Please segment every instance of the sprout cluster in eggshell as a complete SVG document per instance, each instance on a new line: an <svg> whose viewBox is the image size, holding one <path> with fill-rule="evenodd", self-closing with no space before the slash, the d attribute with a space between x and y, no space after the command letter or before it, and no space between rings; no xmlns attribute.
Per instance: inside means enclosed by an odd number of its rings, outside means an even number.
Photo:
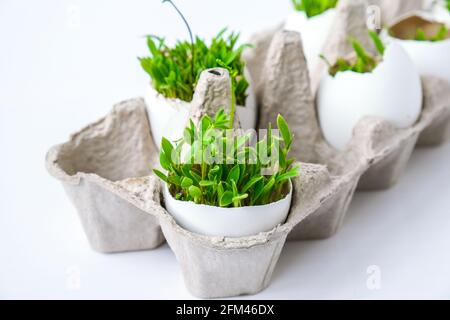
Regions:
<svg viewBox="0 0 450 320"><path fill-rule="evenodd" d="M327 73L322 78L317 95L317 107L320 124L325 138L332 147L341 150L345 149L352 137L353 129L360 120L366 116L376 116L381 117L389 121L397 128L406 128L414 124L420 116L422 108L422 89L420 77L411 59L400 45L396 43L391 43L386 48L383 59L372 73L358 73L350 71L340 72L333 77Z"/></svg>

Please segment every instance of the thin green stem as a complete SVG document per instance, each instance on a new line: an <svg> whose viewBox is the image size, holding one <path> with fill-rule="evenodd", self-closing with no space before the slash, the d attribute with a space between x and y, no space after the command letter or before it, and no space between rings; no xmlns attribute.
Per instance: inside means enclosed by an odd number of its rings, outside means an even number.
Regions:
<svg viewBox="0 0 450 320"><path fill-rule="evenodd" d="M186 19L182 13L178 8L172 1L173 0L163 0L162 3L168 2L170 3L180 16L184 22L188 30L190 38L191 44L192 57L191 61L192 75L195 82L196 75L195 68L195 46L193 34L191 30L190 26Z"/></svg>

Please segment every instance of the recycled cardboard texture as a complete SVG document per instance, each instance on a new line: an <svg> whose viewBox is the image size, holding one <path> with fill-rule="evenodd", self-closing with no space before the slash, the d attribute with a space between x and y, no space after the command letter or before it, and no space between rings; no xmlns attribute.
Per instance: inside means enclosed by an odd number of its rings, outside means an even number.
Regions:
<svg viewBox="0 0 450 320"><path fill-rule="evenodd" d="M111 113L106 117L88 126L70 137L69 142L53 147L47 155L46 163L49 172L63 183L64 188L76 208L88 239L93 249L102 252L114 252L149 249L159 246L164 241L157 219L139 210L121 197L115 190L115 185L125 178L142 176L150 174L150 165L156 152L151 138L145 109L145 105L141 99L136 99L116 105Z"/></svg>
<svg viewBox="0 0 450 320"><path fill-rule="evenodd" d="M419 11L425 9L430 1L428 0L367 0L369 5L375 5L380 7L381 11L381 19L382 25L389 25L395 20L399 17L414 11Z"/></svg>
<svg viewBox="0 0 450 320"><path fill-rule="evenodd" d="M450 90L447 83L435 78L424 78L425 106L420 121L410 129L396 130L385 120L372 117L363 118L355 129L353 138L347 150L338 153L324 142L318 124L300 37L295 32L273 31L259 36L268 45L257 54L250 55L252 67L262 79L257 79L261 111L260 125L274 120L279 112L288 119L297 141L293 154L302 162L301 176L293 180L294 190L290 213L286 222L270 231L242 238L206 237L182 229L165 210L161 199L161 182L150 173L151 166L157 163L158 155L152 142L144 102L139 98L116 105L110 114L71 137L67 143L52 148L47 155L47 168L52 175L62 181L77 209L89 240L95 250L109 252L149 249L157 246L164 240L160 228L179 262L188 289L197 297L212 298L258 293L268 285L286 238L295 239L323 238L334 234L342 223L360 176L370 168L383 163L391 154L398 153L387 167L394 167L400 160L404 162L405 144L413 140L423 131L425 141L439 140L446 135L439 130L449 126L437 122L444 114L448 115ZM191 111L197 118L204 113L212 114L228 100L221 94L214 95L210 92L229 92L229 81L222 80L228 76L226 70L218 69L204 71L199 82ZM261 53L265 58L258 58Z"/></svg>
<svg viewBox="0 0 450 320"><path fill-rule="evenodd" d="M450 135L450 107L447 106L450 104L450 84L442 79L442 80L435 78L426 78L423 82L425 95L424 100L425 105L434 105L439 106L442 110L438 112L440 115L435 117L427 128L420 133L417 146L424 147L440 145L449 139Z"/></svg>
<svg viewBox="0 0 450 320"><path fill-rule="evenodd" d="M180 263L187 287L194 295L207 298L256 293L267 286L287 236L294 226L320 207L322 202L336 197L336 183L331 180L324 165L303 164L301 178L294 179L294 192L290 214L285 224L278 226L271 231L244 238L207 237L194 234L178 226L174 220L162 207L160 197L160 181L152 176L148 177L150 167L158 157L151 139L145 108L142 99L135 99L117 105L109 115L72 136L68 142L51 149L47 157L47 166L50 173L62 181L77 209L93 249L104 252L111 252L147 249L158 246L163 240L159 228L160 223L165 237ZM218 72L208 73L199 83L199 92L211 92L203 87L212 85L214 78L223 76L224 69L217 69ZM219 105L213 101L206 108L204 103L199 105L193 104L192 108L204 108L204 112L209 113L211 108L215 108ZM219 80L224 86L230 83ZM108 165L107 171L101 164ZM210 101L205 98L197 101Z"/></svg>
<svg viewBox="0 0 450 320"><path fill-rule="evenodd" d="M230 114L231 96L231 81L229 73L219 67L214 69L210 69L200 74L199 84L196 88L190 108L190 119L197 125L200 121L201 118L205 113L212 117L222 108L226 113ZM235 112L234 119L234 128L240 128L241 126L237 115Z"/></svg>
<svg viewBox="0 0 450 320"><path fill-rule="evenodd" d="M351 43L348 40L349 34L359 40L364 47L370 52L375 52L375 48L367 32L366 18L367 2L364 0L340 0L336 8L336 14L329 33L323 48L322 53L329 61L334 61L340 56L348 56L353 50ZM319 85L322 75L328 67L324 61L319 61L318 67L311 72L311 85L314 94Z"/></svg>
<svg viewBox="0 0 450 320"><path fill-rule="evenodd" d="M93 248L100 251L113 252L154 248L163 241L159 228L160 223L165 237L180 263L187 287L195 296L207 298L252 294L264 289L268 284L282 248L288 234L293 238L327 236L335 232L341 223L361 171L370 163L382 157L382 153L370 156L371 149L384 145L386 139L401 143L402 137L391 139L389 125L381 119L364 118L355 130L355 139L347 152L334 154L327 165L302 163L301 176L293 180L294 192L290 214L285 224L278 226L271 231L244 238L207 237L194 234L181 228L165 210L161 202L161 182L154 176L136 177L149 174L149 164L156 162L157 154L150 139L145 107L141 99L135 99L117 105L109 115L79 132L66 143L52 149L47 156L47 166L50 173L62 181L77 209ZM107 171L102 171L96 163L112 162ZM115 162L119 154L130 154L128 158ZM278 37L292 39L292 34L282 32ZM441 82L430 79L429 84L434 87ZM431 118L430 113L424 113L423 119ZM141 154L136 157L129 149ZM407 131L420 130L421 126ZM199 82L200 87L209 82ZM92 157L98 157L96 161L91 161ZM347 168L357 168L352 172Z"/></svg>
<svg viewBox="0 0 450 320"><path fill-rule="evenodd" d="M195 295L201 297L219 297L243 294L250 294L258 292L267 286L289 231L308 214L305 205L312 207L319 205L319 197L323 197L334 190L322 182L321 171L322 167L305 165L302 171L302 179L294 179L294 197L289 217L285 224L277 227L270 231L250 237L239 238L207 237L194 234L181 228L169 214L162 215L160 220L163 231L168 243L174 252L180 264L187 287ZM230 81L222 81L224 69L214 69L219 72L204 72L199 82L197 92L209 92L208 86L223 87L221 92L229 92ZM220 95L212 96L209 104L197 104L198 101L205 101L205 99L194 99L192 106L194 115L200 109L204 113L212 114L223 99ZM299 202L301 189L310 191L312 196ZM214 101L217 96L219 103Z"/></svg>
<svg viewBox="0 0 450 320"><path fill-rule="evenodd" d="M282 114L287 118L297 139L292 148L292 154L302 161L327 165L331 180L336 182L338 190L334 196L318 210L310 215L293 230L288 239L301 240L329 237L337 230L342 222L355 188L362 174L359 189L372 190L388 188L397 181L404 170L410 157L420 133L428 128L425 132L428 140L445 136L448 124L440 124L440 117L447 116L449 106L448 91L448 83L435 78L424 78L425 106L420 119L414 126L406 130L395 129L386 121L373 117L361 121L365 125L359 125L354 132L353 141L345 151L339 152L331 148L323 139L316 114L314 102L309 84L305 60L302 51L300 34L290 31L266 32L266 37L272 41L265 54L260 53L266 60L255 55L248 55L251 72L256 70L252 77L260 76L257 96L261 107L260 127L269 122L274 122L278 113ZM259 43L267 43L262 34L257 36ZM433 138L429 138L428 131L430 131ZM347 41L343 37L340 41Z"/></svg>

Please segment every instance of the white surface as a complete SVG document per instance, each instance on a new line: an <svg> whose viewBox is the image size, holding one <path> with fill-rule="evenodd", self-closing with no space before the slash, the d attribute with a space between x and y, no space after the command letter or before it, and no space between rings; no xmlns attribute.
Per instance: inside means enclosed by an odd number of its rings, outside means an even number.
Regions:
<svg viewBox="0 0 450 320"><path fill-rule="evenodd" d="M338 150L344 150L352 136L354 128L359 121L366 116L376 116L381 117L389 121L397 128L407 128L416 123L421 113L423 97L421 80L414 64L405 51L398 43L394 42L386 47L383 59L371 73L357 73L352 71L338 72L334 77L325 72L321 81L317 96L317 107L320 123L325 139Z"/></svg>
<svg viewBox="0 0 450 320"><path fill-rule="evenodd" d="M180 271L173 254L166 245L152 251L110 255L99 254L90 250L75 211L58 182L48 175L44 167L44 156L49 146L66 140L69 134L106 113L115 101L143 94L148 79L140 69L136 56L145 53L145 41L138 35L152 33L185 36L184 29L168 6L161 6L159 0L125 1L37 1L1 0L0 6L0 142L2 175L0 181L0 298L192 298L184 287ZM252 298L264 299L299 298L450 298L450 172L449 168L450 142L440 148L416 151L401 182L390 191L356 194L343 227L337 235L329 240L286 244L269 288ZM281 21L290 11L290 2L229 0L226 6L216 0L190 1L180 5L191 19L194 30L212 35L224 25L249 32ZM369 290L366 285L367 267L377 264L381 271L381 290ZM79 28L68 19L68 13L80 11L81 24ZM206 17L204 21L195 18L199 6ZM242 15L233 16L238 2L243 8ZM223 13L214 13L214 7L223 6ZM79 289L76 280L77 272L80 276ZM258 8L257 14L252 14L253 6Z"/></svg>
<svg viewBox="0 0 450 320"><path fill-rule="evenodd" d="M196 204L191 201L183 201L177 200L169 193L169 188L165 184L164 193L165 207L179 225L188 230L199 234L212 236L235 237L242 237L251 236L262 232L266 232L285 222L289 212L292 196L292 186L286 197L276 202L265 205L241 207L235 208L224 208L200 204Z"/></svg>

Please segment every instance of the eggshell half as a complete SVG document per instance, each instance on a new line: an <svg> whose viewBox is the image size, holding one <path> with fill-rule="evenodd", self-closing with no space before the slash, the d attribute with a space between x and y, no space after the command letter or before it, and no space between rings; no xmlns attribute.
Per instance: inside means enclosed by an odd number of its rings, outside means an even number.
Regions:
<svg viewBox="0 0 450 320"><path fill-rule="evenodd" d="M182 227L192 232L209 236L238 237L242 237L256 235L262 232L269 231L278 225L284 223L289 213L292 196L292 184L290 184L290 191L286 197L279 201L265 205L234 208L224 208L177 200L173 198L165 184L164 191L165 208L174 218L177 223Z"/></svg>
<svg viewBox="0 0 450 320"><path fill-rule="evenodd" d="M448 26L450 26L450 12L447 8L444 3L436 3L433 7L430 14L433 20L437 21L438 22L444 23Z"/></svg>
<svg viewBox="0 0 450 320"><path fill-rule="evenodd" d="M299 32L302 38L303 47L309 70L314 70L318 63L320 58L319 56L322 52L325 43L333 22L336 15L336 9L330 9L321 14L310 18L308 18L304 11L296 11L291 13L288 17L284 26L285 30L294 31Z"/></svg>
<svg viewBox="0 0 450 320"><path fill-rule="evenodd" d="M430 75L439 77L445 79L450 82L450 39L436 42L393 39L392 40L400 44L404 48L411 58L416 66L416 67L421 75Z"/></svg>
<svg viewBox="0 0 450 320"><path fill-rule="evenodd" d="M183 131L189 121L189 113L190 103L177 99L170 99L157 92L150 83L147 87L144 97L147 106L147 110L149 115L152 135L155 143L159 148L163 136L171 141L175 141L183 136ZM254 129L256 125L257 114L256 101L251 80L248 71L245 70L246 79L248 80L250 85L247 91L246 106L236 106L236 113L241 123L243 129Z"/></svg>
<svg viewBox="0 0 450 320"><path fill-rule="evenodd" d="M420 116L422 108L422 89L420 77L411 59L400 45L392 42L386 49L383 60L372 73L358 73L350 71L340 72L334 77L326 73L321 81L317 96L317 104L319 120L325 139L336 149L343 150L352 138L353 128L364 116L378 116L390 121L396 128L406 128L414 124Z"/></svg>
<svg viewBox="0 0 450 320"><path fill-rule="evenodd" d="M439 17L438 12L443 9L441 5L435 5L435 9L430 12L414 12L400 18L390 28L396 36L395 37L385 30L382 32L387 41L399 43L407 52L413 61L422 76L436 76L445 79L450 82L450 31L445 40L436 42L426 41L406 40L414 37L416 28L420 27L425 31L428 36L435 34L440 29L440 24L445 23L449 26L448 21L445 21L444 17L450 18L450 14L445 7L446 14Z"/></svg>

